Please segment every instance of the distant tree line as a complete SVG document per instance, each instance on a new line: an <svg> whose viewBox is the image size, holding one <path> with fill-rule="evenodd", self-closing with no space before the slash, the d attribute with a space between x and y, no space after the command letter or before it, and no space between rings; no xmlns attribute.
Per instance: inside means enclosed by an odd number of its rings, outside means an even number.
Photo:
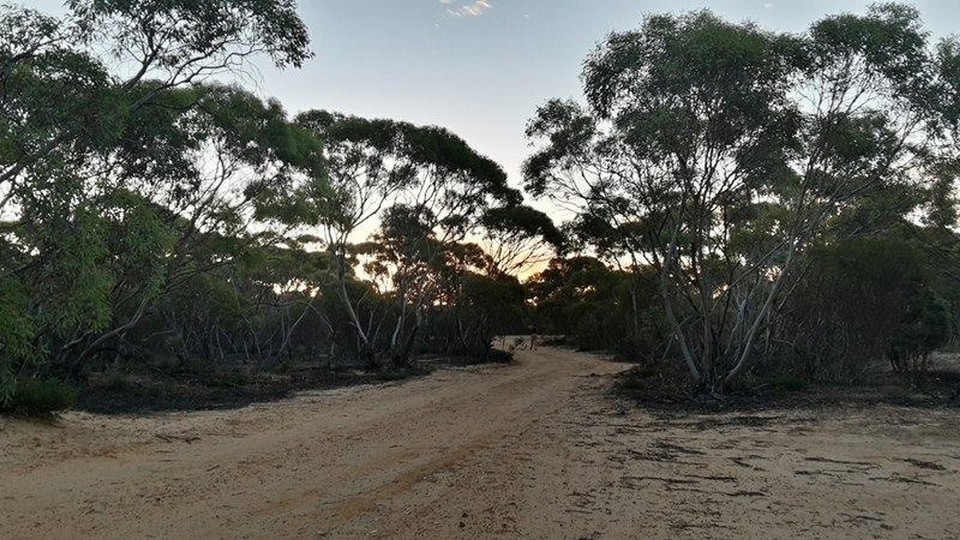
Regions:
<svg viewBox="0 0 960 540"><path fill-rule="evenodd" d="M922 371L930 351L945 344L955 327L960 299L955 186L960 164L960 44L951 37L933 45L914 7L879 3L863 15L826 16L800 35L769 32L751 23L733 24L706 12L648 16L638 30L612 33L586 58L583 73L584 102L552 100L540 107L526 130L537 149L525 164L526 190L575 211L565 228L581 257L556 259L529 283L542 323L554 332L568 334L584 347L613 349L630 358L681 366L699 387L721 391L749 373L794 375L811 380L854 381L874 362L886 360L897 371Z"/></svg>

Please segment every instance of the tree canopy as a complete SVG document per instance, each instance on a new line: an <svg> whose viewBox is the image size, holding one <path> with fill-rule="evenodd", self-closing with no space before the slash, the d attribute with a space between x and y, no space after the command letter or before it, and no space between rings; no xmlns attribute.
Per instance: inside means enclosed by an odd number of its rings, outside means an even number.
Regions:
<svg viewBox="0 0 960 540"><path fill-rule="evenodd" d="M731 383L747 367L768 358L778 318L788 309L790 297L806 279L812 249L852 236L879 235L916 215L943 228L953 226L952 174L943 167L957 158L949 89L954 85L952 41L931 45L914 8L880 3L864 14L826 17L801 35L777 34L748 23L729 23L704 10L683 15L649 15L638 30L613 33L584 62L583 83L586 104L551 99L537 111L526 132L539 146L525 164L526 189L574 209L578 217L569 225L582 242L608 261L656 272L672 354L683 361L693 379L709 389Z"/></svg>
<svg viewBox="0 0 960 540"><path fill-rule="evenodd" d="M526 206L500 166L445 129L386 119L366 119L316 109L290 117L279 102L215 80L218 75L243 71L252 57L267 57L279 67L300 67L310 56L307 31L292 0L194 1L69 0L60 19L16 6L0 6L0 195L0 408L14 400L18 381L51 376L80 383L93 372L138 362L155 368L166 363L271 368L287 360L380 367L406 364L421 350L440 347L447 354L487 358L493 333L522 324L526 311L521 284L511 275L543 238L557 246L561 236L546 216ZM502 247L501 257L491 256L478 244L485 239ZM512 312L512 319L496 315L499 308Z"/></svg>

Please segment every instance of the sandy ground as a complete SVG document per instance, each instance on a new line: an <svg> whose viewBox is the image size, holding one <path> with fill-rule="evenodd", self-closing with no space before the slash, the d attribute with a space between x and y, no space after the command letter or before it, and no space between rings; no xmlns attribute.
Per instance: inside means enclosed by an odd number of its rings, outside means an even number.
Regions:
<svg viewBox="0 0 960 540"><path fill-rule="evenodd" d="M234 410L123 417L69 413L53 426L0 418L0 538L310 538L333 537L469 538L500 537L566 538L789 537L935 538L960 537L960 412L881 407L662 417L616 401L607 394L613 374L627 367L568 350L521 351L515 365L444 371L407 383L304 394L295 399Z"/></svg>

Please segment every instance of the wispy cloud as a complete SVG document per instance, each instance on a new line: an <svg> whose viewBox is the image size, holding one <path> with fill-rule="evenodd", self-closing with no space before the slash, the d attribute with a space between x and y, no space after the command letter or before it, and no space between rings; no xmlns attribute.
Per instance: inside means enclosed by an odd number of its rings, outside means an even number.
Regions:
<svg viewBox="0 0 960 540"><path fill-rule="evenodd" d="M453 16L463 18L471 18L483 16L487 12L493 8L492 0L474 0L466 3L456 0L440 0L440 4L451 6L447 8L447 13Z"/></svg>

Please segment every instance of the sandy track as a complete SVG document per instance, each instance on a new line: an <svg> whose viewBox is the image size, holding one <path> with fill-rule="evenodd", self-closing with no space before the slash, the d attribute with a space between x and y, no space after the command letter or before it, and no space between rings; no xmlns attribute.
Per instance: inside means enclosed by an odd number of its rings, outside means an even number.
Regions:
<svg viewBox="0 0 960 540"><path fill-rule="evenodd" d="M3 420L0 438L0 538L101 536L118 537L275 537L358 531L390 501L406 497L416 487L474 460L508 439L512 441L559 406L584 374L615 372L621 366L553 350L510 366L445 371L409 383L302 395L296 399L235 410L160 415L152 417L107 417L76 413L67 414L56 428ZM401 506L406 516L430 510L422 500ZM466 499L471 494L452 491L440 497L450 502Z"/></svg>
<svg viewBox="0 0 960 540"><path fill-rule="evenodd" d="M709 537L943 537L960 535L960 426L956 412L882 408L660 418L611 400L604 392L623 365L568 351L542 349L522 352L516 365L439 372L423 379L400 384L304 394L295 399L234 410L135 417L107 417L71 412L55 427L0 419L0 538L155 538L401 537L461 538L522 536L540 538Z"/></svg>

